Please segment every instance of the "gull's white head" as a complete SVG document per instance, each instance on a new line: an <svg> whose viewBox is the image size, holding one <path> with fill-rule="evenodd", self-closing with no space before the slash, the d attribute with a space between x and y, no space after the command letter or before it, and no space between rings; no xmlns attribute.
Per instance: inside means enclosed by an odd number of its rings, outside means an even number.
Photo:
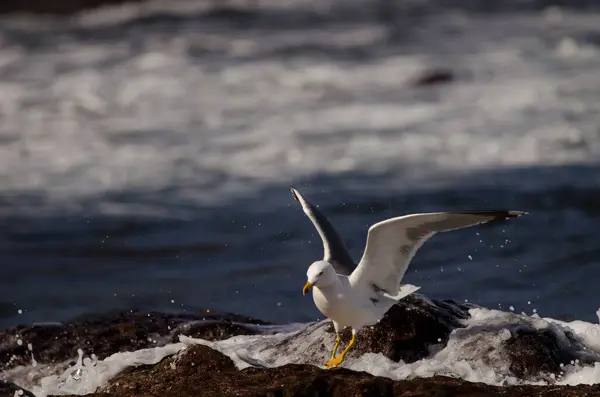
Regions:
<svg viewBox="0 0 600 397"><path fill-rule="evenodd" d="M325 287L331 285L336 282L337 275L333 267L329 262L325 261L316 261L308 268L307 273L307 281L303 289L303 294L305 294L313 287Z"/></svg>

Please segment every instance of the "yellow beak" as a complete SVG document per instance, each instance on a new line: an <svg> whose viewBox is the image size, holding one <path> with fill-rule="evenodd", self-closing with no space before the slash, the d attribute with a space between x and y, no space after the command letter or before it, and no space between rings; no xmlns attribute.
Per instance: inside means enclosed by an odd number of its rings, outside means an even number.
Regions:
<svg viewBox="0 0 600 397"><path fill-rule="evenodd" d="M304 286L302 291L304 296L311 288L312 288L313 284L309 282L307 282Z"/></svg>

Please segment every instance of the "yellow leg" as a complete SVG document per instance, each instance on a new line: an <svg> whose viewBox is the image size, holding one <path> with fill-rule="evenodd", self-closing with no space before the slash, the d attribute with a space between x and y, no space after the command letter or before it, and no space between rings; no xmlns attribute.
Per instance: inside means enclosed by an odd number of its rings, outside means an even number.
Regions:
<svg viewBox="0 0 600 397"><path fill-rule="evenodd" d="M341 342L341 339L338 333L336 331L336 337L335 344L333 348L330 360L333 360L335 357L337 353L339 346Z"/></svg>
<svg viewBox="0 0 600 397"><path fill-rule="evenodd" d="M355 334L353 333L350 341L348 345L343 351L337 358L332 358L325 366L326 368L330 368L338 366L342 363L346 355L355 342Z"/></svg>

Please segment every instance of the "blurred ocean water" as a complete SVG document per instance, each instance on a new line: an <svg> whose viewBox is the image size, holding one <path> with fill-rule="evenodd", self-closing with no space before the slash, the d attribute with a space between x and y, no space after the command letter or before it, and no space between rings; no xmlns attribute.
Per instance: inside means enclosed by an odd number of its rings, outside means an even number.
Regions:
<svg viewBox="0 0 600 397"><path fill-rule="evenodd" d="M292 184L321 208L345 237L356 260L360 259L368 226L388 217L419 211L510 208L531 211L529 216L504 224L469 229L436 236L418 252L404 280L421 286L427 296L471 302L560 318L592 320L599 303L595 287L600 278L600 200L600 12L551 7L538 3L501 3L483 10L467 2L408 2L382 17L375 3L358 0L344 3L297 0L281 5L267 3L223 10L194 1L104 8L68 18L3 16L0 26L0 325L54 320L124 308L178 310L209 306L280 322L315 320L320 316L311 300L301 295L307 265L322 256L320 240L287 189ZM423 69L450 69L455 77L449 83L418 87L410 83Z"/></svg>

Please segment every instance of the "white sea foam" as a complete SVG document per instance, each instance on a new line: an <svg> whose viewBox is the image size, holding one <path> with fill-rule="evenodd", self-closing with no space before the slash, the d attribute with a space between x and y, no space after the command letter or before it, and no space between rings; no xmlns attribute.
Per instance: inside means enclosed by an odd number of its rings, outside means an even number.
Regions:
<svg viewBox="0 0 600 397"><path fill-rule="evenodd" d="M430 347L430 356L412 363L392 362L381 354L368 353L358 357L350 355L342 366L354 370L398 380L443 375L494 385L545 384L568 385L600 383L600 325L581 321L565 322L547 318L480 308L470 310L471 317L464 321L465 328L459 328L452 332L446 345L435 345ZM292 325L279 329L279 333L266 335L238 336L215 342L180 335L180 342L159 347L114 354L101 361L85 358L80 350L77 364L65 370L59 375L45 376L33 388L23 370L3 374L2 378L13 381L23 387L31 389L38 397L43 397L49 394L85 394L94 391L127 367L156 363L165 357L179 353L184 354L186 347L196 344L206 345L230 357L238 369L254 366L270 368L290 364L308 364L320 366L327 360L333 343L332 335L326 332L327 320L317 323ZM569 349L575 357L592 357L597 362L593 365L583 365L578 362L564 363L562 375L531 379L519 379L510 372L508 359L501 346L517 329L546 330L552 332L565 349ZM566 332L571 332L578 341L572 342L566 337Z"/></svg>
<svg viewBox="0 0 600 397"><path fill-rule="evenodd" d="M149 348L130 352L116 353L100 361L93 358L84 358L82 350L78 351L79 357L77 363L59 375L54 375L42 378L39 385L35 385L31 390L37 397L44 397L51 394L57 395L72 394L84 395L92 392L126 368L146 364L156 364L166 357L177 353L187 346L182 343L173 343L161 347Z"/></svg>
<svg viewBox="0 0 600 397"><path fill-rule="evenodd" d="M380 354L366 354L357 358L348 358L343 365L348 368L398 380L439 375L453 376L475 382L483 382L494 385L533 384L546 384L544 380L518 379L509 372L509 361L501 347L502 343L511 338L517 329L548 329L568 348L572 348L576 354L591 355L600 362L600 334L590 333L590 329L598 329L600 325L576 321L572 323L559 322L555 320L486 309L470 309L471 318L465 322L466 327L453 331L446 346L433 346L431 356L410 364L392 362ZM254 365L270 367L293 363L306 363L321 365L325 362L333 342L332 337L323 331L325 322L310 326L306 330L288 334L280 334L270 337L251 337L241 336L218 342L208 342L182 337L182 342L187 343L195 342L205 344L220 351L234 360L238 368ZM597 383L600 379L595 378L597 371L592 367L580 367L573 365L565 368L565 375L557 384ZM569 346L564 334L565 330L570 330L582 340L588 350L581 352L578 346ZM315 340L322 340L327 348L323 351L315 351ZM282 342L290 339L294 342L287 344ZM298 339L297 334L305 332L302 337Z"/></svg>
<svg viewBox="0 0 600 397"><path fill-rule="evenodd" d="M77 200L101 197L112 191L151 191L168 187L181 187L180 199L203 205L246 194L268 185L321 174L329 175L341 172L388 173L391 179L384 189L436 181L452 182L448 177L479 169L531 165L584 163L600 157L596 126L598 102L587 97L598 89L600 54L596 47L580 43L598 31L597 15L561 13L560 32L571 32L569 39L557 37L556 28L542 15L488 16L460 15L429 18L427 25L416 29L409 43L396 42L392 52L386 44L386 31L379 23L341 24L272 33L259 26L243 31L185 20L170 32L140 25L115 37L90 41L63 32L69 27L91 34L114 23L152 13L153 8L132 6L88 13L70 22L4 22L12 29L44 29L46 40L33 50L16 46L0 47L3 72L0 102L0 177L3 189L13 192L43 191L49 205L76 209ZM407 88L406 81L427 66L441 64L456 69L459 80L429 96ZM321 58L301 49L318 47L331 54L363 48L381 49L362 62L349 62L343 57ZM140 208L124 202L108 202L98 208L105 212L143 211L166 216L161 205ZM288 57L272 54L297 49L297 55ZM0 30L0 41L9 40L14 34ZM454 32L451 40L438 40L450 30ZM110 21L99 16L110 13Z"/></svg>

